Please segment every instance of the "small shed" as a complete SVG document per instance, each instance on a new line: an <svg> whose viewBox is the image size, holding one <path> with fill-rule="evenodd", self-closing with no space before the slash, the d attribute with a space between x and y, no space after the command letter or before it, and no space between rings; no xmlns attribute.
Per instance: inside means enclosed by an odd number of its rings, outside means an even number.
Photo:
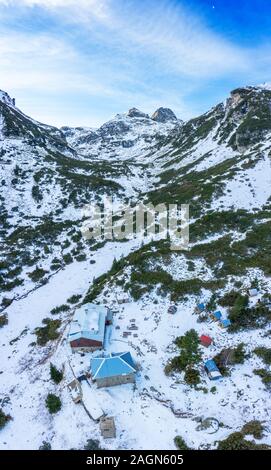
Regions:
<svg viewBox="0 0 271 470"><path fill-rule="evenodd" d="M100 430L103 437L104 438L106 439L111 438L115 438L116 436L116 429L115 424L114 417L102 417L100 420Z"/></svg>
<svg viewBox="0 0 271 470"><path fill-rule="evenodd" d="M177 311L177 306L175 305L170 305L168 309L168 313L171 314L175 314Z"/></svg>
<svg viewBox="0 0 271 470"><path fill-rule="evenodd" d="M222 317L222 315L221 311L217 311L213 313L212 312L211 317L214 319L212 320L219 321L220 321Z"/></svg>
<svg viewBox="0 0 271 470"><path fill-rule="evenodd" d="M206 346L204 347L209 347L212 343L212 339L207 335L201 335L200 338L201 345Z"/></svg>
<svg viewBox="0 0 271 470"><path fill-rule="evenodd" d="M250 288L252 289L249 289L248 294L249 292L249 296L253 297L258 295L259 291L258 293L258 289L254 288Z"/></svg>
<svg viewBox="0 0 271 470"><path fill-rule="evenodd" d="M69 391L74 402L74 403L78 403L81 402L83 394L82 395L82 390L80 382L76 379L75 379L67 385Z"/></svg>
<svg viewBox="0 0 271 470"><path fill-rule="evenodd" d="M214 360L209 360L205 362L204 367L210 380L217 380L221 378L222 376Z"/></svg>
<svg viewBox="0 0 271 470"><path fill-rule="evenodd" d="M223 328L227 328L231 325L231 321L228 319L223 319L225 320L221 320L220 323L221 327Z"/></svg>
<svg viewBox="0 0 271 470"><path fill-rule="evenodd" d="M200 303L196 306L195 311L195 313L200 314L198 313L202 313L205 309L205 305L204 303Z"/></svg>

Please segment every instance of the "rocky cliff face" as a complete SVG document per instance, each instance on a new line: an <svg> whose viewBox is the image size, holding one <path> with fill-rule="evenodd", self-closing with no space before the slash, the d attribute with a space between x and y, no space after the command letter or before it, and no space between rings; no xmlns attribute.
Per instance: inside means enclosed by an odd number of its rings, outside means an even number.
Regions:
<svg viewBox="0 0 271 470"><path fill-rule="evenodd" d="M2 101L2 102L11 106L15 106L15 99L10 97L8 93L4 91L0 90L0 101Z"/></svg>
<svg viewBox="0 0 271 470"><path fill-rule="evenodd" d="M178 120L176 116L171 109L167 108L160 107L153 113L152 118L154 120L158 122L162 122L163 123L173 121L173 122Z"/></svg>
<svg viewBox="0 0 271 470"><path fill-rule="evenodd" d="M136 108L132 108L125 114L118 114L111 120L102 125L99 129L84 129L80 128L72 129L66 127L61 129L70 145L80 153L86 157L97 158L116 158L120 159L135 158L139 158L143 159L157 148L160 144L162 140L178 132L182 124L174 115L170 110L162 111L166 108L160 108L161 112L156 112L155 119L149 117L149 115L142 112ZM126 149L132 149L128 153Z"/></svg>

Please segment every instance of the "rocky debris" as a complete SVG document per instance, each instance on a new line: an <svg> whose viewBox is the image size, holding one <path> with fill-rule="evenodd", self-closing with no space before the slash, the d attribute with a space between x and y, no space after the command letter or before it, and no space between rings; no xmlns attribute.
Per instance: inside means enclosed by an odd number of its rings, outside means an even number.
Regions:
<svg viewBox="0 0 271 470"><path fill-rule="evenodd" d="M196 417L194 420L200 424L196 427L196 431L205 431L209 434L213 434L217 432L218 431L220 427L220 423L219 422L216 418L212 417L206 417L208 418L200 417Z"/></svg>
<svg viewBox="0 0 271 470"><path fill-rule="evenodd" d="M103 137L114 136L128 132L130 129L129 125L125 122L121 120L112 120L102 125L98 131L99 135Z"/></svg>
<svg viewBox="0 0 271 470"><path fill-rule="evenodd" d="M154 121L163 123L171 121L177 121L177 118L173 111L171 109L167 108L160 107L153 113L152 117L151 117Z"/></svg>

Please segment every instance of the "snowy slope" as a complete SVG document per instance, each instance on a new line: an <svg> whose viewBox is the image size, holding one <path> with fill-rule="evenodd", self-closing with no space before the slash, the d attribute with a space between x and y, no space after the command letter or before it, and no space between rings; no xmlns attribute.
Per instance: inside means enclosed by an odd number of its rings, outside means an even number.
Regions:
<svg viewBox="0 0 271 470"><path fill-rule="evenodd" d="M271 289L270 276L271 165L271 91L267 85L234 90L228 99L203 115L184 123L172 116L170 110L161 108L151 117L134 108L106 123L98 129L64 127L60 130L37 122L20 111L8 94L0 91L0 295L0 318L4 314L9 322L0 328L1 354L0 377L0 407L14 418L0 432L0 449L36 449L45 441L50 442L53 449L83 448L89 438L98 439L103 448L154 449L174 449L174 436L181 435L192 448L216 448L217 441L240 429L248 421L256 419L266 423L265 442L270 443L270 393L253 370L265 367L261 359L252 352L256 346L269 346L268 333L270 326L230 334L213 321L198 323L193 311L198 300L209 301L213 293L221 295L240 285L243 293L258 279L261 291L259 298L250 299L251 305ZM77 294L79 303L96 288L94 302L104 303L114 308L114 324L107 334L106 352L130 350L138 365L136 384L98 390L92 383L91 390L97 404L106 414L115 416L118 437L110 442L101 438L98 423L90 419L83 406L73 404L66 385L73 377L89 371L90 355L72 354L66 342L66 334L76 305L67 300ZM120 208L127 201L190 203L191 225L191 242L188 252L172 253L166 242L144 248L140 239L99 243L87 241L81 236L82 208L86 203L99 203L105 195L113 197L115 206ZM203 350L203 359L210 359L223 348L244 343L249 356L244 363L231 368L231 375L214 385L200 367L201 384L198 390L187 385L182 374L165 375L164 367L177 351L173 340L191 328L212 336L214 343L209 350ZM45 318L60 319L59 338L41 347L36 344L35 328L41 327ZM49 392L61 396L62 408L55 416L49 414L44 402ZM209 416L224 424L213 434L199 428L199 422ZM49 377L50 362L64 370L64 380L56 386ZM172 302L171 290L178 282L177 313L170 316L167 311ZM138 327L127 339L122 335L134 318ZM157 279L162 272L161 282L143 284L149 271ZM111 269L114 259L120 260L118 273ZM64 304L67 308L52 315L51 310ZM162 279L171 276L172 282L164 287ZM221 306L224 317L228 315L227 309Z"/></svg>

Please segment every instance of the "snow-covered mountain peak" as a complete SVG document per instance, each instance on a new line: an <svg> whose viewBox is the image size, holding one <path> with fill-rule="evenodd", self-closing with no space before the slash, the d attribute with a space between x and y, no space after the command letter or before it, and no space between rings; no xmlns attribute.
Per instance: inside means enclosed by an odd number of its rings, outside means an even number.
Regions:
<svg viewBox="0 0 271 470"><path fill-rule="evenodd" d="M149 115L145 113L144 113L138 109L134 107L130 109L129 110L127 114L128 117L147 118L149 118Z"/></svg>
<svg viewBox="0 0 271 470"><path fill-rule="evenodd" d="M126 159L144 159L158 144L162 138L166 138L173 132L177 132L182 123L176 119L162 118L163 110L171 112L163 107L158 119L154 119L136 108L132 108L126 113L118 114L113 118L105 123L99 129L93 129L81 128L71 129L67 127L61 129L65 135L68 142L75 150L86 157L95 157L99 155L99 158L105 159L109 158L121 160Z"/></svg>
<svg viewBox="0 0 271 470"><path fill-rule="evenodd" d="M155 121L164 123L170 121L177 121L177 118L173 111L169 108L160 107L153 113L152 118Z"/></svg>
<svg viewBox="0 0 271 470"><path fill-rule="evenodd" d="M11 106L15 106L15 99L10 97L10 95L6 92L2 90L0 90L0 101L2 101L2 102Z"/></svg>
<svg viewBox="0 0 271 470"><path fill-rule="evenodd" d="M257 86L257 88L265 90L271 91L271 81L269 82L265 82Z"/></svg>

